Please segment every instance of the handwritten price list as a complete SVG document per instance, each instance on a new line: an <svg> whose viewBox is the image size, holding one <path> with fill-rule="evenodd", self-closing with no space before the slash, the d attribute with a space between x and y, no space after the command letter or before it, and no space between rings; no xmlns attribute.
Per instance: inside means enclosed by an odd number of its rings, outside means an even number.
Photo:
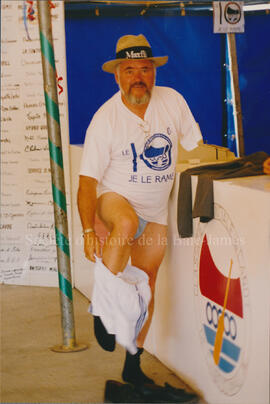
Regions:
<svg viewBox="0 0 270 404"><path fill-rule="evenodd" d="M57 266L51 181L46 114L43 91L43 83L37 9L35 1L24 1L4 0L1 4L1 170L0 273L0 281L6 283L28 285L57 286ZM69 177L68 156L68 125L66 121L67 113L67 103L64 78L66 73L65 58L64 10L62 2L52 2L52 19L57 71L61 73L61 94L59 98L62 133L63 148L66 177ZM69 210L69 193L67 197Z"/></svg>

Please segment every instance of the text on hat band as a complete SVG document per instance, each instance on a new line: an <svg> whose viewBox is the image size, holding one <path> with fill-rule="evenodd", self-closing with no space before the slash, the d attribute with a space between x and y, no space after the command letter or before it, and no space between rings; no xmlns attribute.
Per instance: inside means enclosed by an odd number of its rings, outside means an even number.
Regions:
<svg viewBox="0 0 270 404"><path fill-rule="evenodd" d="M142 59L152 57L152 51L150 47L140 46L138 47L132 47L126 48L116 53L116 59Z"/></svg>

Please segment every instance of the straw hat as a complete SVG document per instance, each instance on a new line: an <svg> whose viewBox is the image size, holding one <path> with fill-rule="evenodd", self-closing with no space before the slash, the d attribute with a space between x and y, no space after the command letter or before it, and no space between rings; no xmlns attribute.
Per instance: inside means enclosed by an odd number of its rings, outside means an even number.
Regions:
<svg viewBox="0 0 270 404"><path fill-rule="evenodd" d="M128 59L141 59L152 60L157 68L167 63L168 56L157 57L153 57L151 47L144 35L141 34L137 36L133 35L128 35L120 37L117 43L116 48L116 59L107 62L103 64L102 69L109 73L114 73L116 66L121 62Z"/></svg>

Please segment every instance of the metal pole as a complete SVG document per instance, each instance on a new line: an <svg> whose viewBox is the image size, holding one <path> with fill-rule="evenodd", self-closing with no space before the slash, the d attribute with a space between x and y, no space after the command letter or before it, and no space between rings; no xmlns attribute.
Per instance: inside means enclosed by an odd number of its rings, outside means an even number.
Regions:
<svg viewBox="0 0 270 404"><path fill-rule="evenodd" d="M52 183L52 189L54 204L55 231L57 248L57 256L60 296L63 339L63 345L53 347L52 350L58 352L70 352L79 351L87 348L87 345L77 345L75 335L71 278L70 260L68 230L67 219L66 198L64 177L60 123L57 90L55 63L52 34L50 8L47 0L38 0L37 2L39 25L42 60L44 92L45 99L48 131L48 137Z"/></svg>
<svg viewBox="0 0 270 404"><path fill-rule="evenodd" d="M239 157L245 156L244 141L243 129L242 118L242 114L240 94L238 69L237 56L235 37L234 33L228 33L229 50L231 59L232 71L233 84L235 96L236 119L237 126L238 132L238 143Z"/></svg>

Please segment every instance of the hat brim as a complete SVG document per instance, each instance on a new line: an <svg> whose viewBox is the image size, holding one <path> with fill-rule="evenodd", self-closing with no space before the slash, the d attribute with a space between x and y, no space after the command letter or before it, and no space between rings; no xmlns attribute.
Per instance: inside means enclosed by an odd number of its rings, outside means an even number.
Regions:
<svg viewBox="0 0 270 404"><path fill-rule="evenodd" d="M132 60L149 60L153 61L156 67L158 67L162 66L167 63L168 59L168 56L163 56L161 57L152 57L139 59L134 59L122 58L111 60L107 62L106 62L102 65L102 69L106 72L110 73L114 73L115 71L116 66L123 61Z"/></svg>

